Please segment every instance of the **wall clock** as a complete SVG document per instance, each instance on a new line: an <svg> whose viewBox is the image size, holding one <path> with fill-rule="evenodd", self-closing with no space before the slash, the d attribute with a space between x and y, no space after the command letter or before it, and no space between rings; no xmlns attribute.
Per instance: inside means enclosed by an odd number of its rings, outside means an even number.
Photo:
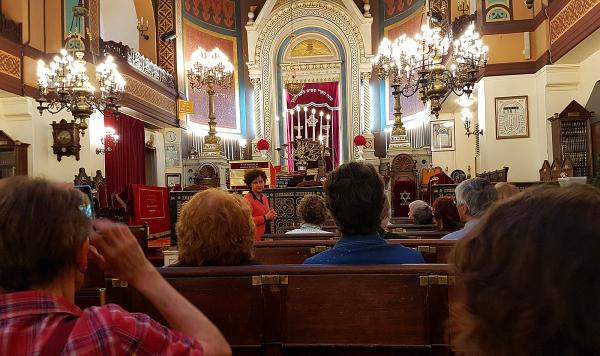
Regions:
<svg viewBox="0 0 600 356"><path fill-rule="evenodd" d="M57 160L60 162L63 156L75 156L77 162L80 158L80 151L81 147L79 139L79 130L80 132L79 124L74 121L68 122L64 119L59 122L53 122L51 125L53 129L53 153L57 155Z"/></svg>

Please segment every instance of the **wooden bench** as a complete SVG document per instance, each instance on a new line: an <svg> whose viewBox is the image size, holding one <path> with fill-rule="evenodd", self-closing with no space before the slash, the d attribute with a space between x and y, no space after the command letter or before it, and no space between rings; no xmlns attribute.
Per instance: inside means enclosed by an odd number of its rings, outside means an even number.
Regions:
<svg viewBox="0 0 600 356"><path fill-rule="evenodd" d="M439 229L438 225L432 224L420 224L420 225L409 223L402 223L400 224L392 224L388 225L387 229L390 230L396 231L397 230L401 231L406 230L413 231L411 230L428 231L434 231Z"/></svg>
<svg viewBox="0 0 600 356"><path fill-rule="evenodd" d="M301 240L269 241L257 241L254 245L254 255L256 260L263 264L301 264L307 258L333 247L337 241L331 240L315 240L303 239ZM456 240L424 239L403 239L399 240L388 240L388 243L399 243L407 247L413 248L420 251L427 263L447 263L448 256L455 244Z"/></svg>
<svg viewBox="0 0 600 356"><path fill-rule="evenodd" d="M318 234L309 233L311 234L264 234L262 237L262 241L284 241L304 239L317 240L335 240L341 237L339 233L327 234L316 233ZM450 232L446 231L432 230L427 231L413 230L407 231L395 231L393 232L401 237L399 238L416 239L440 239Z"/></svg>
<svg viewBox="0 0 600 356"><path fill-rule="evenodd" d="M447 265L308 266L303 265L164 268L158 270L177 290L207 315L225 335L235 354L246 355L383 355L448 355L448 286L453 280ZM144 313L165 324L165 321L145 298L131 287L122 288L120 283L109 280L108 300L119 304L129 311Z"/></svg>

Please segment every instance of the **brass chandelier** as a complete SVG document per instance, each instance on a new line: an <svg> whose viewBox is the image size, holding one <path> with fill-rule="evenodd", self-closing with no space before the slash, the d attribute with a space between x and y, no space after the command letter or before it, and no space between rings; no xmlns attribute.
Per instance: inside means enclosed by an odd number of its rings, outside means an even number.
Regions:
<svg viewBox="0 0 600 356"><path fill-rule="evenodd" d="M287 77L285 81L285 88L288 93L293 96L297 96L304 88L304 83L297 78L297 71L296 73L297 62L295 67L293 64L289 66L287 72ZM293 7L292 0L290 0L289 6L290 20L290 24L289 47L293 49L293 44L296 37L294 33L293 24Z"/></svg>
<svg viewBox="0 0 600 356"><path fill-rule="evenodd" d="M79 126L82 135L88 126L87 121L96 109L101 112L112 111L118 114L119 102L125 88L125 80L118 70L112 56L107 56L106 61L96 66L96 78L99 88L99 93L92 84L86 68L87 63L84 59L85 50L83 21L88 17L88 10L84 5L83 0L79 0L78 4L72 8L73 17L68 35L65 41L65 47L60 52L48 65L42 60L38 61L38 87L40 95L37 108L41 115L45 110L52 114L56 114L64 109L70 111L74 118L79 121Z"/></svg>
<svg viewBox="0 0 600 356"><path fill-rule="evenodd" d="M395 121L392 136L392 147L398 144L399 137L406 134L401 119L400 95L408 97L418 94L423 103L430 105L431 113L438 117L443 100L451 91L459 96L465 94L469 97L477 80L480 69L486 65L488 49L483 43L479 34L469 16L464 13L469 11L465 3L460 1L459 8L463 13L457 21L468 23L468 27L455 26L455 30L443 29L444 15L438 12L428 11L426 23L413 38L403 35L393 41L386 38L382 40L377 54L372 60L373 70L380 80L389 79L395 101L394 110Z"/></svg>

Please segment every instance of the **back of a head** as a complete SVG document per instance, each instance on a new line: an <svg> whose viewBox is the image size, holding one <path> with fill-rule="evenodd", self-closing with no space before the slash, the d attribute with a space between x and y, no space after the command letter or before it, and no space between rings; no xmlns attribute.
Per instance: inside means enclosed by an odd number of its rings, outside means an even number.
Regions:
<svg viewBox="0 0 600 356"><path fill-rule="evenodd" d="M495 184L495 188L498 194L498 201L502 201L511 197L519 193L519 188L518 188L514 185L504 182L499 182Z"/></svg>
<svg viewBox="0 0 600 356"><path fill-rule="evenodd" d="M478 177L465 180L458 185L455 190L457 205L464 204L468 207L470 216L475 217L481 217L485 212L487 208L497 200L497 192L493 185L488 180Z"/></svg>
<svg viewBox="0 0 600 356"><path fill-rule="evenodd" d="M409 204L409 210L414 223L418 225L427 224L431 224L433 216L431 207L425 202L421 200L415 200Z"/></svg>
<svg viewBox="0 0 600 356"><path fill-rule="evenodd" d="M492 207L474 230L458 243L453 257L461 299L457 304L458 325L463 326L457 341L458 350L470 355L585 355L600 354L600 285L597 281L597 272L600 268L600 191L590 186L576 185L567 188L549 187L536 187Z"/></svg>
<svg viewBox="0 0 600 356"><path fill-rule="evenodd" d="M87 198L79 191L61 186L43 179L36 179L20 176L0 180L0 289L5 292L29 290L47 286L56 280L67 268L75 265L77 250L87 238L90 231L90 221L84 212Z"/></svg>
<svg viewBox="0 0 600 356"><path fill-rule="evenodd" d="M251 209L248 203L239 195L216 189L208 189L194 195L191 200L184 205L176 225L176 230L178 239L179 259L187 264L206 265L235 265L244 263L252 259L252 251L255 232L255 228L251 215Z"/></svg>
<svg viewBox="0 0 600 356"><path fill-rule="evenodd" d="M322 225L325 221L327 217L327 210L324 199L318 195L310 194L303 197L298 204L297 211L303 222L315 225Z"/></svg>
<svg viewBox="0 0 600 356"><path fill-rule="evenodd" d="M330 173L324 187L326 198L327 206L340 228L341 233L347 235L369 234L378 231L380 223L380 216L383 208L384 192L383 181L373 166L361 162L351 161L340 166Z"/></svg>
<svg viewBox="0 0 600 356"><path fill-rule="evenodd" d="M434 202L432 206L434 218L442 223L443 230L452 231L457 230L461 227L459 214L456 206L452 198L447 196L442 197L438 197Z"/></svg>

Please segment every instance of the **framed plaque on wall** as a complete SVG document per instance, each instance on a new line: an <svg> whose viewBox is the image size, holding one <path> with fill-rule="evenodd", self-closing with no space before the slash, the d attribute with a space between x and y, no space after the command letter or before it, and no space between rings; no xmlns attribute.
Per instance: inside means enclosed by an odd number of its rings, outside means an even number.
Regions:
<svg viewBox="0 0 600 356"><path fill-rule="evenodd" d="M450 120L441 120L431 121L431 152L440 151L455 151L455 135L454 120L452 119Z"/></svg>
<svg viewBox="0 0 600 356"><path fill-rule="evenodd" d="M499 97L495 98L495 113L496 139L526 138L529 137L528 99L528 96L514 96L512 97Z"/></svg>

